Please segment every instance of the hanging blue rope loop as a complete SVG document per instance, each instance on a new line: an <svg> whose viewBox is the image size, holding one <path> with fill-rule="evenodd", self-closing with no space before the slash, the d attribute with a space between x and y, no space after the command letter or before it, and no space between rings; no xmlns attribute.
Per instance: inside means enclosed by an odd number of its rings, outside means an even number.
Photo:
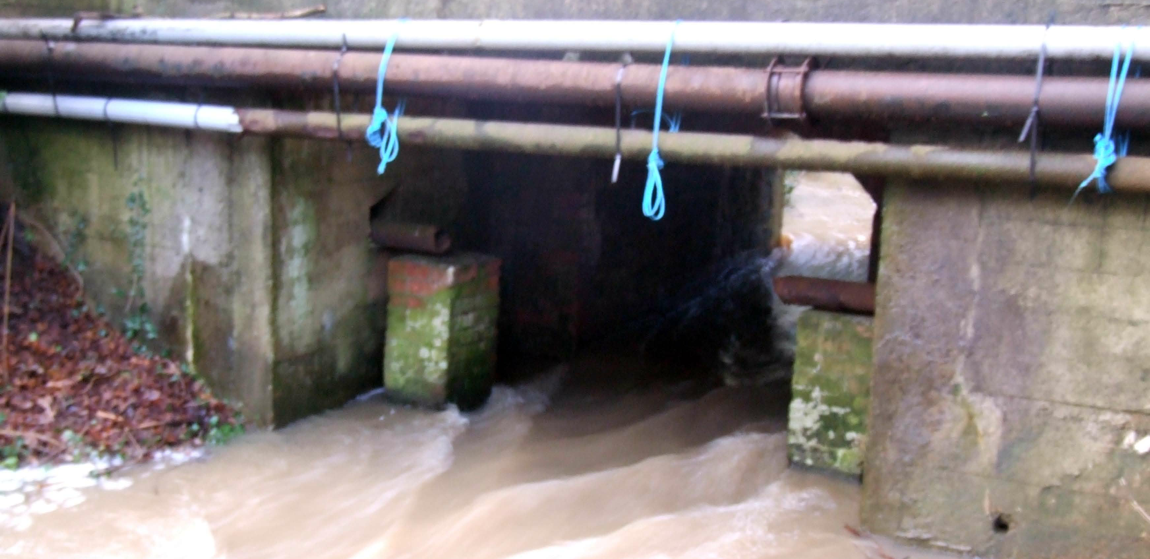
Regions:
<svg viewBox="0 0 1150 559"><path fill-rule="evenodd" d="M399 28L407 19L399 19L385 46L378 72L376 88L376 102L371 121L365 133L365 138L369 145L379 148L381 161L376 172L381 175L385 172L387 165L397 158L399 151L399 140L397 132L397 120L403 114L406 103L406 99L400 99L393 114L389 114L387 109L383 107L383 90L387 67L397 39Z"/></svg>
<svg viewBox="0 0 1150 559"><path fill-rule="evenodd" d="M1124 60L1122 60L1121 43L1115 44L1105 110L1103 131L1094 137L1094 151L1093 155L1096 160L1096 168L1079 186L1072 197L1071 202L1092 182L1096 182L1098 192L1104 195L1113 191L1107 180L1107 169L1127 153L1129 142L1128 134L1119 134L1115 142L1114 126L1124 87L1131 63L1135 42L1131 40L1127 45Z"/></svg>
<svg viewBox="0 0 1150 559"><path fill-rule="evenodd" d="M643 205L643 211L644 215L654 221L660 220L665 215L665 201L660 170L664 167L664 163L655 147L649 155L647 162L648 176L644 192Z"/></svg>
<svg viewBox="0 0 1150 559"><path fill-rule="evenodd" d="M679 21L675 21L667 42L657 90L653 129L652 149L647 161L648 175L644 191L643 206L643 212L645 216L654 221L660 220L665 214L665 201L662 181L660 171L663 167L663 161L659 155L658 142L663 117L662 113L664 92L669 64L674 40Z"/></svg>

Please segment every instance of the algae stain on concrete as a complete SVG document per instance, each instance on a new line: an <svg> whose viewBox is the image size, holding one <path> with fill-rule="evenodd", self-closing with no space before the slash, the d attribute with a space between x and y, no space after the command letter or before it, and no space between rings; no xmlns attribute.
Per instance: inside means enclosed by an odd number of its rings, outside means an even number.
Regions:
<svg viewBox="0 0 1150 559"><path fill-rule="evenodd" d="M872 369L873 318L806 310L798 321L796 357L788 422L788 451L792 461L809 466L835 470L852 475L861 475L867 432L870 378Z"/></svg>
<svg viewBox="0 0 1150 559"><path fill-rule="evenodd" d="M311 287L311 274L313 251L317 238L316 218L314 208L305 200L295 199L287 215L287 230L281 243L281 253L283 260L283 271L280 288L284 303L277 314L281 334L290 347L308 338L308 326L312 321Z"/></svg>
<svg viewBox="0 0 1150 559"><path fill-rule="evenodd" d="M196 361L196 315L195 311L196 305L196 288L194 270L190 257L186 256L184 262L186 287L184 301L184 324L186 349L185 350L185 361L193 374L200 374Z"/></svg>

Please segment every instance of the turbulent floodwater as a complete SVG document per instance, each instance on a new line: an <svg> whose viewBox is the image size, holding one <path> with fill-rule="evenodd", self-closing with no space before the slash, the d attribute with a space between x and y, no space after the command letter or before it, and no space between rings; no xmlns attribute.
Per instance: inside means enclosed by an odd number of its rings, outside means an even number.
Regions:
<svg viewBox="0 0 1150 559"><path fill-rule="evenodd" d="M606 372L601 358L559 369L528 386L497 388L490 403L477 413L432 412L391 405L376 396L274 433L258 433L182 466L123 472L128 487L84 489L82 499L53 511L26 512L24 527L2 526L0 550L18 557L342 558L717 557L866 558L877 544L853 537L843 526L857 524L857 487L852 483L787 469L782 418L786 403L779 389L718 389L701 395L686 385L643 388L609 394L561 386L577 374Z"/></svg>
<svg viewBox="0 0 1150 559"><path fill-rule="evenodd" d="M100 482L59 470L53 473L23 472L0 478L0 555L27 558L468 558L884 558L892 553L890 546L856 535L858 484L787 467L785 440L786 387L704 389L689 383L671 384L639 378L633 356L602 352L545 371L528 385L496 388L488 405L473 413L420 410L392 404L372 394L342 408L274 432L256 433L183 463L125 469ZM869 200L835 175L810 175L795 190L786 227L794 242L789 272L860 280L869 239ZM811 204L836 212L839 219L817 223Z"/></svg>
<svg viewBox="0 0 1150 559"><path fill-rule="evenodd" d="M871 228L875 207L875 203L850 174L819 172L796 172L791 180L795 185L784 211L783 234L791 240L792 253L779 275L799 275L851 281L866 281L871 237Z"/></svg>

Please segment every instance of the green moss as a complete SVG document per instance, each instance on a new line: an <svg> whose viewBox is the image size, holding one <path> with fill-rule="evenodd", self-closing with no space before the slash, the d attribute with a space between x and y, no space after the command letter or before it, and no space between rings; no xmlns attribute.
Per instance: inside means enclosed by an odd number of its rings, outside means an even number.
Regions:
<svg viewBox="0 0 1150 559"><path fill-rule="evenodd" d="M317 238L317 228L314 208L306 200L296 199L288 216L289 220L286 234L284 255L285 271L283 278L284 282L283 288L288 297L287 311L290 321L303 324L309 320L311 313L310 295L311 289L311 266L314 246Z"/></svg>
<svg viewBox="0 0 1150 559"><path fill-rule="evenodd" d="M208 349L199 334L196 322L197 318L196 308L197 296L197 286L194 268L189 261L184 263L185 272L184 323L186 350L185 361L191 373L197 375L201 369L198 363L198 358L206 354Z"/></svg>
<svg viewBox="0 0 1150 559"><path fill-rule="evenodd" d="M498 292L485 290L488 279L482 272L476 277L463 283L443 288L427 296L393 295L388 311L387 341L384 356L384 381L389 394L399 399L436 406L451 402L465 409L478 406L486 399L493 380L498 304Z"/></svg>
<svg viewBox="0 0 1150 559"><path fill-rule="evenodd" d="M809 310L801 316L798 324L796 356L788 428L788 449L792 461L810 466L832 469L855 475L860 474L867 432L866 420L869 407L869 385L872 366L872 319Z"/></svg>
<svg viewBox="0 0 1150 559"><path fill-rule="evenodd" d="M22 120L5 126L5 144L8 152L9 164L14 183L25 204L36 204L41 202L47 194L45 183L43 162L38 144L26 128L26 123Z"/></svg>

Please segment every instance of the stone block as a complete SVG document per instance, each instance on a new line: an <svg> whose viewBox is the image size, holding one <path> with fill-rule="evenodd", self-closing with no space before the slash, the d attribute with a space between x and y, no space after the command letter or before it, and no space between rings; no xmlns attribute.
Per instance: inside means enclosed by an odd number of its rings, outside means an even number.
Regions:
<svg viewBox="0 0 1150 559"><path fill-rule="evenodd" d="M867 417L870 405L870 383L872 368L873 318L810 310L803 313L798 320L796 336L797 343L788 426L788 453L791 461L813 467L834 470L851 475L861 475L867 432Z"/></svg>
<svg viewBox="0 0 1150 559"><path fill-rule="evenodd" d="M485 400L493 381L499 305L499 259L477 254L461 254L443 257L421 256L404 256L391 259L388 271L389 295L387 337L384 359L384 383L389 395L397 399L432 406L454 403L465 409L479 406Z"/></svg>

